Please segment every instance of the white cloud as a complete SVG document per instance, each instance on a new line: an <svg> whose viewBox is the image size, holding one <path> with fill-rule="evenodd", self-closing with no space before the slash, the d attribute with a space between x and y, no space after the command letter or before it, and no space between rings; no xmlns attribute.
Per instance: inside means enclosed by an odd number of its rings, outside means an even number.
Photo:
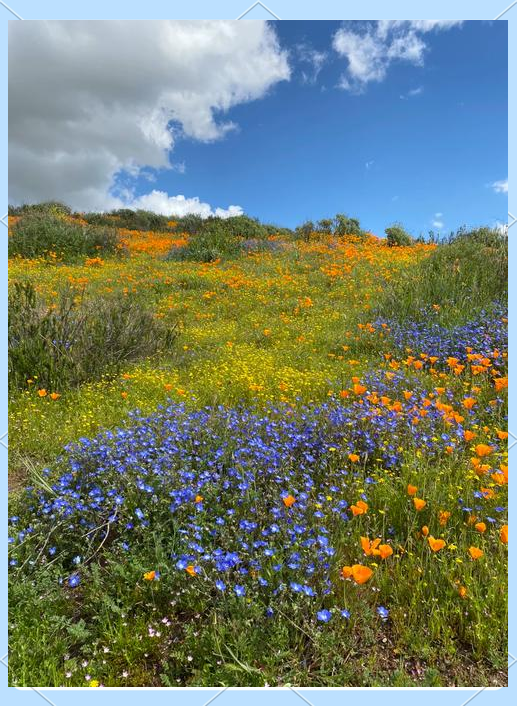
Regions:
<svg viewBox="0 0 517 706"><path fill-rule="evenodd" d="M349 91L359 93L363 91L368 83L383 81L391 64L396 61L404 61L418 66L423 64L427 46L422 36L429 32L448 29L462 23L455 20L383 20L376 22L348 22L334 34L332 46L339 55L347 59L348 63L346 71L341 75L338 86Z"/></svg>
<svg viewBox="0 0 517 706"><path fill-rule="evenodd" d="M417 88L411 89L405 93L400 95L400 99L403 100L420 95L423 93L423 86L418 86Z"/></svg>
<svg viewBox="0 0 517 706"><path fill-rule="evenodd" d="M136 178L144 168L146 174L173 167L181 174L182 166L170 163L170 153L179 134L203 142L222 138L236 126L224 116L232 106L263 97L272 86L290 76L287 54L280 48L272 26L264 22L208 21L167 21L38 21L11 23L9 29L9 199L14 203L61 199L77 209L107 209L131 200L131 188L113 190L121 176ZM202 207L196 199L168 196L184 206ZM154 203L157 197L150 193L149 202Z"/></svg>
<svg viewBox="0 0 517 706"><path fill-rule="evenodd" d="M444 223L442 219L444 213L438 212L434 214L434 218L432 221L432 225L433 227L438 229L442 229L444 225Z"/></svg>
<svg viewBox="0 0 517 706"><path fill-rule="evenodd" d="M172 196L163 191L153 190L152 192L132 199L128 199L125 203L129 208L150 210L163 215L172 215L180 217L191 213L200 215L204 218L214 215L224 218L241 215L243 211L241 207L233 205L229 206L228 209L217 208L213 209L208 203L201 202L198 197L188 198L182 195Z"/></svg>
<svg viewBox="0 0 517 706"><path fill-rule="evenodd" d="M301 70L301 79L303 83L310 84L315 84L322 69L328 58L328 53L316 50L306 43L296 45L296 51L299 61L303 64L308 65L308 70Z"/></svg>
<svg viewBox="0 0 517 706"><path fill-rule="evenodd" d="M504 180L496 181L490 185L496 193L508 193L508 179Z"/></svg>

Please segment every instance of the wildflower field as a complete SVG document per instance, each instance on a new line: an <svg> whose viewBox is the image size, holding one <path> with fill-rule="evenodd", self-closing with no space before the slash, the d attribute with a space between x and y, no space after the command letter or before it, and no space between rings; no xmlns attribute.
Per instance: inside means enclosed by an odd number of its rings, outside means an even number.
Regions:
<svg viewBox="0 0 517 706"><path fill-rule="evenodd" d="M39 209L14 209L10 218L10 509L9 532L10 622L9 669L12 686L504 686L507 682L507 244L505 235L488 229L462 231L443 242L377 237L338 217L336 228L302 227L293 232L239 217L202 224L194 218L172 220L143 213L73 214L55 204Z"/></svg>

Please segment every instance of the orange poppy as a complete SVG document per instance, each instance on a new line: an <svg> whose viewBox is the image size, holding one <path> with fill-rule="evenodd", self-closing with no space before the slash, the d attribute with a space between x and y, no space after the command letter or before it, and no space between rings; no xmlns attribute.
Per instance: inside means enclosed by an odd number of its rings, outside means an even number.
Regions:
<svg viewBox="0 0 517 706"><path fill-rule="evenodd" d="M148 581L152 581L155 579L156 575L156 571L153 570L145 573L144 572L143 578Z"/></svg>
<svg viewBox="0 0 517 706"><path fill-rule="evenodd" d="M349 460L353 463L359 461L360 457L359 455L352 453L351 452L348 456Z"/></svg>
<svg viewBox="0 0 517 706"><path fill-rule="evenodd" d="M354 516L359 515L365 514L368 510L368 505L364 501L360 500L356 502L358 503L352 505L351 508L352 513Z"/></svg>
<svg viewBox="0 0 517 706"><path fill-rule="evenodd" d="M418 490L418 487L410 484L408 484L407 488L407 492L409 496L414 496Z"/></svg>
<svg viewBox="0 0 517 706"><path fill-rule="evenodd" d="M499 536L502 543L507 544L508 542L508 525L506 524L501 527L501 528Z"/></svg>
<svg viewBox="0 0 517 706"><path fill-rule="evenodd" d="M421 528L421 532L424 537L427 537L429 534L429 529L427 525L425 525Z"/></svg>
<svg viewBox="0 0 517 706"><path fill-rule="evenodd" d="M430 547L433 552L437 552L444 548L446 544L444 540L442 539L436 539L432 536L428 536L428 542Z"/></svg>
<svg viewBox="0 0 517 706"><path fill-rule="evenodd" d="M482 550L477 547L473 546L471 546L468 551L470 555L473 560L476 560L482 557L484 553Z"/></svg>
<svg viewBox="0 0 517 706"><path fill-rule="evenodd" d="M293 496L289 494L289 495L283 498L283 502L286 507L289 508L296 502L296 498Z"/></svg>
<svg viewBox="0 0 517 706"><path fill-rule="evenodd" d="M198 495L195 496L195 503L201 503L203 500L203 496L202 496L198 494Z"/></svg>
<svg viewBox="0 0 517 706"><path fill-rule="evenodd" d="M492 452L492 447L486 444L479 444L475 446L475 451L478 457L484 457L490 455Z"/></svg>
<svg viewBox="0 0 517 706"><path fill-rule="evenodd" d="M185 570L191 576L195 576L196 574L195 567L192 565L188 565Z"/></svg>
<svg viewBox="0 0 517 706"><path fill-rule="evenodd" d="M487 527L485 523L483 522L479 522L474 525L475 528L478 532L483 533L486 531Z"/></svg>
<svg viewBox="0 0 517 706"><path fill-rule="evenodd" d="M373 575L373 571L368 567L360 564L356 564L352 566L346 566L342 568L341 575L345 578L353 578L357 584L363 584L367 582L371 577Z"/></svg>
<svg viewBox="0 0 517 706"><path fill-rule="evenodd" d="M379 555L381 559L385 559L392 555L393 554L393 550L391 546L386 544L381 544L378 548Z"/></svg>
<svg viewBox="0 0 517 706"><path fill-rule="evenodd" d="M451 514L449 511L440 510L439 513L439 522L440 526L445 526Z"/></svg>
<svg viewBox="0 0 517 706"><path fill-rule="evenodd" d="M45 397L47 394L47 390L45 389L39 389L38 391L38 395L41 397Z"/></svg>
<svg viewBox="0 0 517 706"><path fill-rule="evenodd" d="M417 511L421 511L426 505L427 504L425 500L415 497L414 496L413 501L414 506Z"/></svg>

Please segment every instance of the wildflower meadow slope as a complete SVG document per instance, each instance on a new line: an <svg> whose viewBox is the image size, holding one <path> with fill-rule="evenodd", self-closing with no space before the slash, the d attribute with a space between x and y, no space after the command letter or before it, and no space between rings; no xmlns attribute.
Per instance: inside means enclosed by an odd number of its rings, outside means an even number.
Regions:
<svg viewBox="0 0 517 706"><path fill-rule="evenodd" d="M15 686L504 686L507 682L507 370L506 237L488 229L461 231L444 242L382 239L363 231L355 219L335 219L342 230L282 229L242 217L226 219L169 219L146 213L74 214L57 203L13 209L10 218L10 467L11 505L9 525L10 622L10 683Z"/></svg>

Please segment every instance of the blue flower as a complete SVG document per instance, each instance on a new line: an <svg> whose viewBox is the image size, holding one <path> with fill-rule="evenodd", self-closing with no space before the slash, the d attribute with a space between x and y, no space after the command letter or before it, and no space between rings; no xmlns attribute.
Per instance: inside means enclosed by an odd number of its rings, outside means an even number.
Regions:
<svg viewBox="0 0 517 706"><path fill-rule="evenodd" d="M215 581L215 585L218 590L222 592L223 592L226 590L226 586L224 582L223 581L218 579L218 580Z"/></svg>
<svg viewBox="0 0 517 706"><path fill-rule="evenodd" d="M69 587L73 588L77 587L80 583L81 582L80 577L78 574L72 574L69 578L68 583Z"/></svg>
<svg viewBox="0 0 517 706"><path fill-rule="evenodd" d="M316 615L318 621L326 623L330 621L332 616L331 612L328 610L324 609L319 611L318 611Z"/></svg>
<svg viewBox="0 0 517 706"><path fill-rule="evenodd" d="M376 610L377 614L380 616L383 621L387 621L389 614L389 610L386 608L382 606L378 606Z"/></svg>
<svg viewBox="0 0 517 706"><path fill-rule="evenodd" d="M246 593L246 592L245 588L241 585L236 584L234 587L234 591L237 596L240 597L244 597Z"/></svg>
<svg viewBox="0 0 517 706"><path fill-rule="evenodd" d="M348 620L350 617L350 612L346 609L342 609L341 612L341 616L346 619Z"/></svg>

